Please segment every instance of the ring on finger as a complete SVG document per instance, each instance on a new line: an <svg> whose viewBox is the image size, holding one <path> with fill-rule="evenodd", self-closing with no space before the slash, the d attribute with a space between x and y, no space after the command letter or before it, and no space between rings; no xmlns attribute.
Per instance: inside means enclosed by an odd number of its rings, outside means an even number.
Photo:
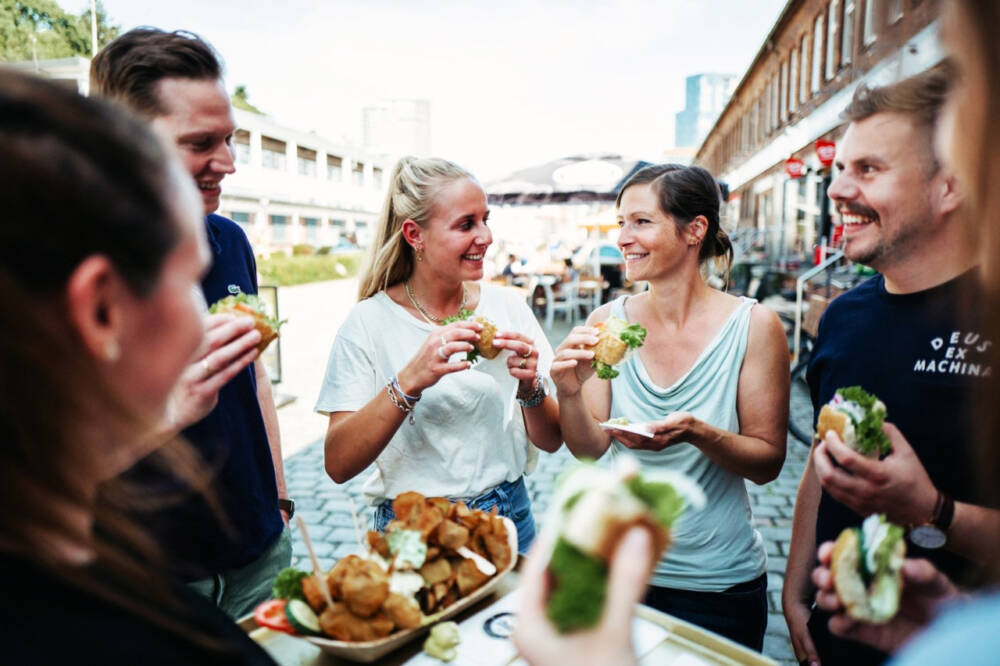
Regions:
<svg viewBox="0 0 1000 666"><path fill-rule="evenodd" d="M527 359L526 357L522 357L519 364L519 369L525 369L527 365Z"/></svg>
<svg viewBox="0 0 1000 666"><path fill-rule="evenodd" d="M437 351L438 356L444 361L448 361L449 357L445 350L445 344L442 342Z"/></svg>
<svg viewBox="0 0 1000 666"><path fill-rule="evenodd" d="M204 376L207 377L213 374L213 371L206 358L202 358L201 361L201 366L203 370Z"/></svg>
<svg viewBox="0 0 1000 666"><path fill-rule="evenodd" d="M522 354L521 353L522 358L527 359L528 357L529 359L532 354L533 349L529 346L526 351Z"/></svg>

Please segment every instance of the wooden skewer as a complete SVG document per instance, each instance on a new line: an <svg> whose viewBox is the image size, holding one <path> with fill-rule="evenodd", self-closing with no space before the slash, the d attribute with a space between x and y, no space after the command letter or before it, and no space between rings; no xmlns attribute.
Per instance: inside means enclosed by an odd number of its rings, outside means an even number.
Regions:
<svg viewBox="0 0 1000 666"><path fill-rule="evenodd" d="M317 558L304 520L301 515L296 515L295 519L300 530L313 566L314 572L318 580L320 590L329 607L333 607L333 602L329 590L325 575L322 571Z"/></svg>

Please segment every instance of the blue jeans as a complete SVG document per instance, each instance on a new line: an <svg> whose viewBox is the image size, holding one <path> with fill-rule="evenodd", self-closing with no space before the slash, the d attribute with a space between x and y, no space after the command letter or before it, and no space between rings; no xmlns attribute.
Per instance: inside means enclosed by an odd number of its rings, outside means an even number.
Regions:
<svg viewBox="0 0 1000 666"><path fill-rule="evenodd" d="M766 573L757 578L731 587L721 592L704 592L652 586L647 591L644 604L714 632L757 651L762 651L768 616L766 589L767 585Z"/></svg>
<svg viewBox="0 0 1000 666"><path fill-rule="evenodd" d="M496 505L499 514L507 517L516 525L518 540L518 551L522 554L526 553L535 537L535 525L531 509L531 502L522 476L514 482L504 482L471 499L460 498L471 508L488 511ZM374 518L374 529L382 533L388 523L395 518L391 500L386 500L377 506Z"/></svg>

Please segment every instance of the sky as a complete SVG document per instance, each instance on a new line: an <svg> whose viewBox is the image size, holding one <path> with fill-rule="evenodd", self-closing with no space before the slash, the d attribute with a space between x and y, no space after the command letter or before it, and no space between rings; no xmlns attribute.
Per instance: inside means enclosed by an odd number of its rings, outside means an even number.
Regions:
<svg viewBox="0 0 1000 666"><path fill-rule="evenodd" d="M212 43L226 60L228 87L247 86L250 101L285 126L361 142L361 109L387 98L418 98L430 100L432 153L462 164L487 182L511 171L568 155L605 152L654 159L673 144L674 114L684 107L684 77L705 71L743 75L784 5L786 0L461 0L286 0L280 3L257 0L102 0L111 20L126 30L141 25L193 30ZM78 12L89 6L87 0L58 0L65 9Z"/></svg>

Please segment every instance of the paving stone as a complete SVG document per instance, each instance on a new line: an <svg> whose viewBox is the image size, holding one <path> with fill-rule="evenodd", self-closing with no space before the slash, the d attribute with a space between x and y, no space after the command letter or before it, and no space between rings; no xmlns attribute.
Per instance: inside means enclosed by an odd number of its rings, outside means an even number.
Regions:
<svg viewBox="0 0 1000 666"><path fill-rule="evenodd" d="M783 636L788 641L789 634L786 622L784 617L780 611L777 612L770 612L768 616L768 623L766 631L767 635Z"/></svg>
<svg viewBox="0 0 1000 666"><path fill-rule="evenodd" d="M776 556L769 556L767 563L767 571L771 571L777 573L784 574L785 568L788 560L784 557Z"/></svg>
<svg viewBox="0 0 1000 666"><path fill-rule="evenodd" d="M788 506L790 502L788 496L783 494L769 494L765 493L757 497L758 504L764 506Z"/></svg>
<svg viewBox="0 0 1000 666"><path fill-rule="evenodd" d="M759 504L753 507L753 516L756 518L771 518L780 516L780 507L768 504Z"/></svg>
<svg viewBox="0 0 1000 666"><path fill-rule="evenodd" d="M780 547L778 543L774 541L770 540L765 540L764 543L766 552L769 558L776 555L782 555Z"/></svg>
<svg viewBox="0 0 1000 666"><path fill-rule="evenodd" d="M792 649L789 639L785 636L774 634L765 634L763 654L779 660L789 660L795 664L794 652Z"/></svg>

